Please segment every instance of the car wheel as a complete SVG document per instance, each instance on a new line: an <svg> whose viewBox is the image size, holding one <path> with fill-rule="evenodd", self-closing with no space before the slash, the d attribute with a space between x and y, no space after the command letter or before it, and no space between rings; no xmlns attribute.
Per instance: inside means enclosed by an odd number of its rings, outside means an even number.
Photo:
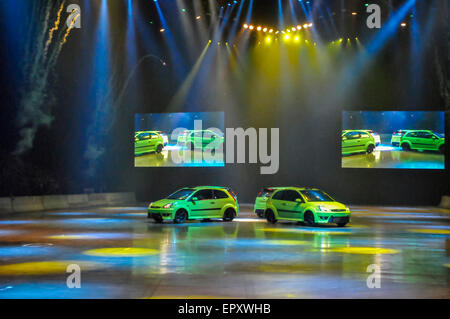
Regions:
<svg viewBox="0 0 450 319"><path fill-rule="evenodd" d="M266 214L266 218L269 223L274 224L278 221L277 220L273 212L274 211L269 210Z"/></svg>
<svg viewBox="0 0 450 319"><path fill-rule="evenodd" d="M228 222L232 221L234 219L235 215L235 211L233 209L229 208L225 211L225 212L223 216L223 221Z"/></svg>
<svg viewBox="0 0 450 319"><path fill-rule="evenodd" d="M158 145L156 149L156 153L161 153L163 149L163 146L162 145Z"/></svg>
<svg viewBox="0 0 450 319"><path fill-rule="evenodd" d="M315 225L315 223L314 214L311 212L309 211L304 214L304 222L306 225L311 227Z"/></svg>
<svg viewBox="0 0 450 319"><path fill-rule="evenodd" d="M182 210L179 210L175 215L174 221L176 224L180 224L184 223L187 219L187 215L186 211Z"/></svg>
<svg viewBox="0 0 450 319"><path fill-rule="evenodd" d="M337 223L337 226L340 227L345 227L347 223Z"/></svg>
<svg viewBox="0 0 450 319"><path fill-rule="evenodd" d="M163 222L163 219L161 215L154 215L153 218L156 224L157 222L158 224Z"/></svg>
<svg viewBox="0 0 450 319"><path fill-rule="evenodd" d="M439 152L442 154L446 153L445 152L445 150L444 145L443 145L439 147Z"/></svg>
<svg viewBox="0 0 450 319"><path fill-rule="evenodd" d="M410 151L410 147L409 144L405 143L404 142L401 146L404 152L405 151Z"/></svg>
<svg viewBox="0 0 450 319"><path fill-rule="evenodd" d="M367 149L367 153L369 154L373 152L375 148L373 145L369 145Z"/></svg>

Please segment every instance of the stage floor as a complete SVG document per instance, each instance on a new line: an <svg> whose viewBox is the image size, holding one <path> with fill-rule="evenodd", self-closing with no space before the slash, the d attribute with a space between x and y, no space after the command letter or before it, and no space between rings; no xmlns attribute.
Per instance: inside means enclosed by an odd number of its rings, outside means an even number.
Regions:
<svg viewBox="0 0 450 319"><path fill-rule="evenodd" d="M342 229L332 226L310 227L289 223L267 224L265 220L256 218L248 205L234 222L212 221L208 222L194 221L180 225L168 224L156 224L146 218L146 207L121 207L40 212L0 217L0 298L252 298L450 298L450 211L433 208L373 207L352 207L352 224ZM69 264L77 264L81 269L81 288L67 288L66 282L69 275L66 271ZM380 288L367 288L368 266L374 264L381 268Z"/></svg>

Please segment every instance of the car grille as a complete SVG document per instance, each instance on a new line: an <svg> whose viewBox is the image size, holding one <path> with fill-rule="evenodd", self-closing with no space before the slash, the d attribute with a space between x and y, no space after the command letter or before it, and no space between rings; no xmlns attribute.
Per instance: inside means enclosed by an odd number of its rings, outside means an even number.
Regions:
<svg viewBox="0 0 450 319"><path fill-rule="evenodd" d="M149 208L156 209L162 208L159 206L152 206Z"/></svg>
<svg viewBox="0 0 450 319"><path fill-rule="evenodd" d="M332 212L344 212L347 210L345 209L331 209Z"/></svg>
<svg viewBox="0 0 450 319"><path fill-rule="evenodd" d="M331 223L348 223L349 221L349 217L333 217L328 221Z"/></svg>

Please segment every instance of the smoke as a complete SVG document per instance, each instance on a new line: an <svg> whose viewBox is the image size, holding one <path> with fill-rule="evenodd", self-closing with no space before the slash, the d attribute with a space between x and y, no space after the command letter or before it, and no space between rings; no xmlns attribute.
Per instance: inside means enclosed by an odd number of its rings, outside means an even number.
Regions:
<svg viewBox="0 0 450 319"><path fill-rule="evenodd" d="M30 31L24 40L26 44L25 54L22 66L22 70L24 77L24 85L21 86L19 108L17 115L17 122L19 129L20 140L18 142L14 154L19 156L33 147L35 136L40 127L49 127L52 123L54 119L51 112L54 99L49 87L59 55L70 30L67 26L60 27L61 23L61 13L64 6L65 0L59 0L55 1L50 1L44 5L39 5L37 0L32 8L32 18L29 24ZM50 23L51 19L55 21L50 28Z"/></svg>

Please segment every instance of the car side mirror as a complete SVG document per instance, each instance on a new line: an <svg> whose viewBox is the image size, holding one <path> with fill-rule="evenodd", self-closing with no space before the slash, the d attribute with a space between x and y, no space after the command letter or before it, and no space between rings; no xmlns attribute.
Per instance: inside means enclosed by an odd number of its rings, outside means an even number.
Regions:
<svg viewBox="0 0 450 319"><path fill-rule="evenodd" d="M197 197L193 197L192 196L191 201L196 201L199 199Z"/></svg>
<svg viewBox="0 0 450 319"><path fill-rule="evenodd" d="M295 201L299 203L303 203L303 200L300 198L296 198L296 200Z"/></svg>

